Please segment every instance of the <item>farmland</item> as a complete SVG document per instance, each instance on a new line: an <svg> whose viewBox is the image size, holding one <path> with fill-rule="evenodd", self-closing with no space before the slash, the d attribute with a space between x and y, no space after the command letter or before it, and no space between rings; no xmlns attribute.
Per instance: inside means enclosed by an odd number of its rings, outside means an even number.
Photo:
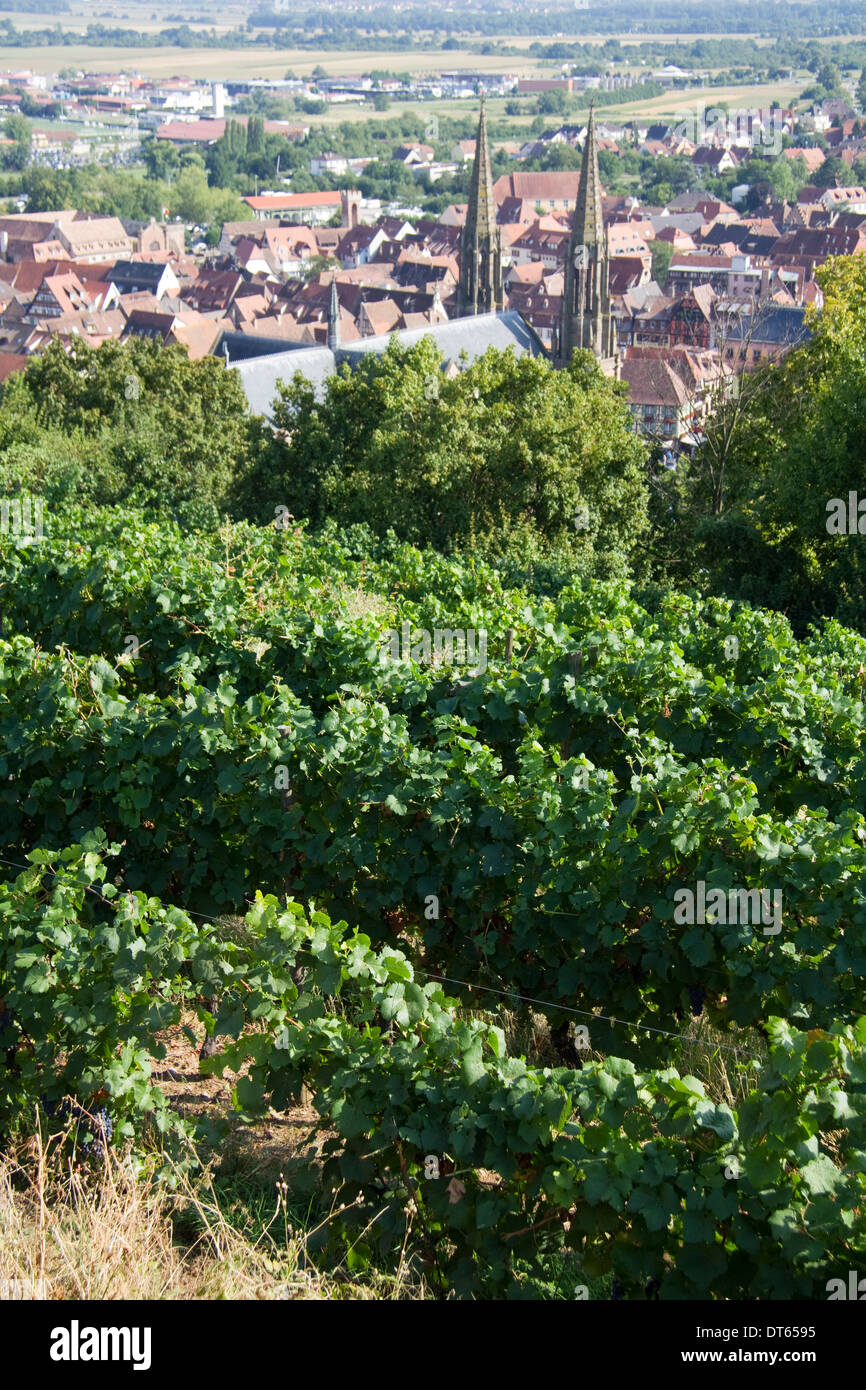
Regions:
<svg viewBox="0 0 866 1390"><path fill-rule="evenodd" d="M93 47L82 45L69 45L59 51L41 47L0 50L0 60L41 72L56 70L60 59L62 65L97 72L115 72L123 69L136 71L148 76L165 77L180 73L199 78L240 80L252 78L282 79L288 69L300 76L309 76L315 67L324 65L330 75L352 74L372 68L400 71L435 72L444 67L477 70L502 70L501 56L483 56L462 50L442 51L377 50L317 53L308 49L230 49ZM522 57L514 60L515 71L527 75L539 69L541 64L530 58Z"/></svg>

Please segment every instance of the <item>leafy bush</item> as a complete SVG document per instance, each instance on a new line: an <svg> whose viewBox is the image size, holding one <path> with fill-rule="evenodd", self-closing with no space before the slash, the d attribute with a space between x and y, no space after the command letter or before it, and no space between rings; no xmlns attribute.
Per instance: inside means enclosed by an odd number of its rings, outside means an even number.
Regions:
<svg viewBox="0 0 866 1390"><path fill-rule="evenodd" d="M202 912L237 910L250 889L309 895L338 915L366 922L372 939L387 942L397 920L439 972L507 987L592 1014L593 1045L612 1047L605 1015L675 1031L696 990L715 1025L761 1025L772 1012L816 1028L857 1017L863 996L866 871L862 739L865 642L837 626L798 644L782 618L674 594L656 596L650 613L617 585L573 585L550 601L505 588L493 569L400 547L383 559L352 561L335 540L307 541L302 532L228 528L216 537L104 516L87 546L79 538L84 519L69 516L57 536L32 545L4 537L0 554L4 593L0 783L4 854L71 843L96 830L122 846L120 864L129 885ZM390 637L405 621L416 628L488 630L487 669L467 676L465 666L390 656ZM676 894L703 881L709 891L782 894L779 932L740 920L677 921ZM667 1045L642 1036L639 1057ZM625 1056L636 1041L618 1031L616 1048Z"/></svg>
<svg viewBox="0 0 866 1390"><path fill-rule="evenodd" d="M31 853L32 867L0 887L0 986L5 1002L0 1120L7 1123L35 1101L48 1103L69 1093L102 1104L106 1136L120 1114L119 1137L140 1137L150 1113L166 1133L182 1129L150 1082L151 1057L165 1055L153 1035L178 1019L178 1003L201 991L222 993L213 1031L229 1043L203 1069L240 1072L232 1096L240 1117L249 1120L298 1099L302 1084L312 1088L321 1129L338 1131L324 1143L323 1184L334 1200L320 1240L359 1263L408 1250L441 1293L519 1293L523 1268L540 1277L556 1249L571 1249L587 1279L613 1272L625 1294L639 1298L650 1283L661 1297L816 1297L838 1267L866 1268L862 1150L866 1141L866 1022L803 1034L777 1018L769 1022L770 1053L739 1111L711 1102L701 1082L672 1068L645 1072L615 1055L572 1069L537 1069L507 1054L502 1030L479 1018L464 1020L437 982L420 983L406 955L318 912L260 896L234 933L194 928L186 915L106 881L106 867L96 851L77 845L59 854Z"/></svg>

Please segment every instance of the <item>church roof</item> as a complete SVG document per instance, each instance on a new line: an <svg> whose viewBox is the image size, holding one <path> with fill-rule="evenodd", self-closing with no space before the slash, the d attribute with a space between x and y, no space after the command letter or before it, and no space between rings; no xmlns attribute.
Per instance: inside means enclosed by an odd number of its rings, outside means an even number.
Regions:
<svg viewBox="0 0 866 1390"><path fill-rule="evenodd" d="M237 363L232 368L238 372L251 412L269 417L279 382L291 380L298 371L311 382L318 398L322 397L327 381L342 363L356 364L365 352L383 353L391 341L396 340L404 347L410 347L430 336L442 353L444 368L453 363L459 367L464 352L468 364L491 348L503 350L511 347L517 355L546 356L548 350L520 314L512 310L451 320L446 323L361 339L332 351L320 346L278 352Z"/></svg>

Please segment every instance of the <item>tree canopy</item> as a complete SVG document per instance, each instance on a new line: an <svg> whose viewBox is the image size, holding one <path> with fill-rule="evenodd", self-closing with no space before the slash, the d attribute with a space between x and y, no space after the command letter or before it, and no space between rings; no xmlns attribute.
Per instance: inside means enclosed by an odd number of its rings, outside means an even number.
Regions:
<svg viewBox="0 0 866 1390"><path fill-rule="evenodd" d="M107 343L96 350L78 341L65 346L57 341L5 384L0 408L0 485L28 487L52 500L72 495L107 505L132 499L159 508L177 503L217 511L223 509L239 474L248 468L258 446L260 428L249 415L239 378L214 356L191 362L182 346L163 346L132 337L125 344Z"/></svg>
<svg viewBox="0 0 866 1390"><path fill-rule="evenodd" d="M365 522L380 534L392 529L401 539L451 552L471 545L494 557L537 546L562 550L582 569L605 576L620 574L640 559L640 544L648 525L643 445L632 431L622 386L603 377L589 354L578 354L569 371L554 371L546 361L491 350L451 378L442 372L437 346L429 338L406 350L393 341L382 356L365 356L352 374L347 367L327 382L321 401L302 377L281 386L275 413L278 432L262 458L261 473L251 479L249 511L271 518L280 503L317 526L329 518L341 526Z"/></svg>
<svg viewBox="0 0 866 1390"><path fill-rule="evenodd" d="M727 594L784 610L798 628L827 615L861 630L866 626L866 567L858 506L866 491L866 255L832 258L816 273L826 299L821 313L811 313L812 339L748 380L748 392L726 441L726 492L714 515L697 505L681 540L695 581ZM719 434L731 422L721 417L708 426L709 445L683 479L682 507L708 494L707 474ZM848 511L851 493L855 498L852 528ZM844 530L840 508L844 501Z"/></svg>

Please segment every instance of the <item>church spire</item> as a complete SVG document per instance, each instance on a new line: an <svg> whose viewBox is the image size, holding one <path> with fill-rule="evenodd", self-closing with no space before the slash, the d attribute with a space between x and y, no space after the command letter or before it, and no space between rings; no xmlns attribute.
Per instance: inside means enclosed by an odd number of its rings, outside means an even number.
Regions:
<svg viewBox="0 0 866 1390"><path fill-rule="evenodd" d="M608 245L603 222L594 107L590 107L575 209L565 267L562 309L558 338L557 365L566 367L577 349L590 349L606 373L619 376L619 366L610 301Z"/></svg>
<svg viewBox="0 0 866 1390"><path fill-rule="evenodd" d="M331 281L328 316L327 343L328 348L334 353L338 348L340 343L340 309L335 276Z"/></svg>
<svg viewBox="0 0 866 1390"><path fill-rule="evenodd" d="M581 172L576 205L572 228L572 245L601 245L604 240L600 181L596 140L594 108L591 104L582 158Z"/></svg>
<svg viewBox="0 0 866 1390"><path fill-rule="evenodd" d="M501 240L496 218L496 207L493 190L492 169L486 121L485 98L482 92L480 114L466 219L461 235L459 314L464 316L497 311L503 307Z"/></svg>

